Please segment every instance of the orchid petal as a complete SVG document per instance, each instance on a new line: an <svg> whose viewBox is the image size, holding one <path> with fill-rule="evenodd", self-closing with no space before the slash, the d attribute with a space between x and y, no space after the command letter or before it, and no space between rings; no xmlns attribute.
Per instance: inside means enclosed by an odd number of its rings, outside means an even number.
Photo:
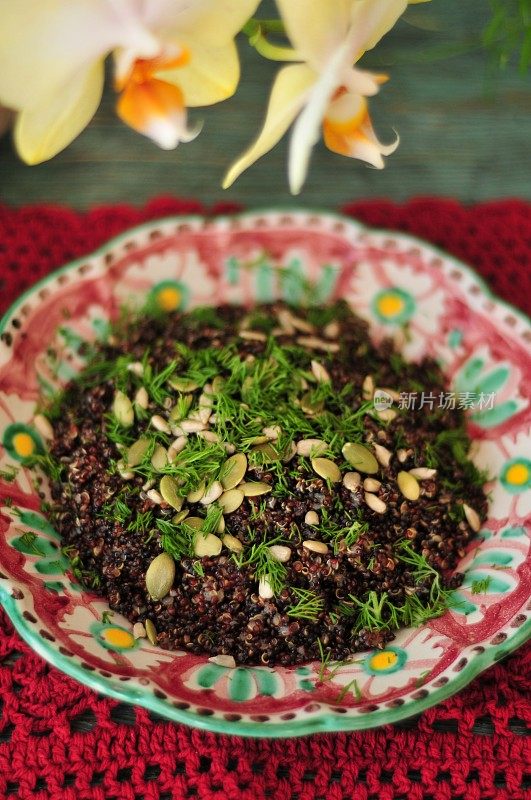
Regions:
<svg viewBox="0 0 531 800"><path fill-rule="evenodd" d="M109 3L104 0L74 0L58 4L56 0L15 0L2 3L2 14L0 28L0 103L12 108L20 109L36 106L41 107L43 99L56 93L70 77L80 73L99 60L121 41L122 31L114 12Z"/></svg>
<svg viewBox="0 0 531 800"><path fill-rule="evenodd" d="M232 40L218 47L207 47L201 42L189 37L186 41L186 46L190 54L188 61L184 66L171 70L162 70L156 72L157 77L179 86L183 93L185 105L189 107L210 105L224 100L233 95L238 85L240 74L239 58L236 46Z"/></svg>
<svg viewBox="0 0 531 800"><path fill-rule="evenodd" d="M407 0L353 0L351 8L351 42L355 60L359 59L364 52L373 48L380 40L395 24L407 7Z"/></svg>
<svg viewBox="0 0 531 800"><path fill-rule="evenodd" d="M321 124L327 107L335 91L341 86L345 55L349 45L348 41L338 48L328 63L313 88L308 102L296 122L292 133L289 150L288 174L290 187L293 194L299 194L306 176L311 153L313 147L320 137Z"/></svg>
<svg viewBox="0 0 531 800"><path fill-rule="evenodd" d="M121 95L117 104L117 112L121 119L132 128L155 141L163 149L172 150L181 142L188 142L196 138L200 131L200 127L190 130L186 127L186 111L184 105L182 93L179 88L167 82L155 79L140 83L130 82Z"/></svg>
<svg viewBox="0 0 531 800"><path fill-rule="evenodd" d="M235 181L238 176L259 158L273 148L282 137L293 121L303 106L310 88L316 81L317 75L305 64L294 64L282 68L278 73L272 88L266 117L262 130L257 139L247 152L232 165L225 177L222 187L227 188Z"/></svg>
<svg viewBox="0 0 531 800"><path fill-rule="evenodd" d="M359 94L368 97L373 96L379 92L380 85L388 80L388 76L381 74L376 74L355 68L351 68L343 77L343 86L350 92L354 94Z"/></svg>
<svg viewBox="0 0 531 800"><path fill-rule="evenodd" d="M66 147L86 126L93 116L101 100L104 78L104 66L102 60L82 72L75 75L58 92L48 93L42 97L40 103L19 112L15 125L14 138L19 155L27 164L36 164L51 158Z"/></svg>
<svg viewBox="0 0 531 800"><path fill-rule="evenodd" d="M146 0L146 22L156 29L165 31L169 36L182 35L186 44L188 34L200 38L204 45L218 45L232 40L252 16L260 3L260 0L193 0Z"/></svg>
<svg viewBox="0 0 531 800"><path fill-rule="evenodd" d="M289 38L295 48L301 54L301 59L317 67L327 60L336 48L346 37L349 29L350 21L350 10L353 0L276 0L280 12Z"/></svg>

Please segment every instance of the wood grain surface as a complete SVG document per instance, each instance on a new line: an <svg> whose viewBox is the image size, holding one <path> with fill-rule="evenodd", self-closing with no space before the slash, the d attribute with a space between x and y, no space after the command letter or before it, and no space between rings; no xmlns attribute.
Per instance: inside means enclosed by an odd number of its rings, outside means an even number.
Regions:
<svg viewBox="0 0 531 800"><path fill-rule="evenodd" d="M204 130L196 141L170 152L161 151L149 141L124 127L113 113L115 98L110 88L89 128L64 152L48 163L33 168L20 163L7 136L0 143L0 201L18 205L34 202L67 204L83 210L96 204L125 201L139 204L159 193L196 197L207 204L226 199L254 206L303 204L318 207L331 207L356 198L383 197L399 200L415 195L453 196L467 202L497 197L530 197L529 146L531 139L531 95L527 78L514 69L494 70L476 40L488 16L487 0L434 0L428 5L413 6L409 12L411 23L401 22L380 46L368 56L364 64L388 70L392 78L370 105L379 136L386 142L393 138L393 128L399 132L402 142L383 172L365 167L361 162L340 158L319 145L314 150L309 179L300 198L292 198L287 189L285 173L286 141L244 174L228 192L219 186L226 167L256 134L261 123L272 78L278 66L255 55L244 38L239 42L244 74L236 98L212 108L191 111L191 120L204 119Z"/></svg>

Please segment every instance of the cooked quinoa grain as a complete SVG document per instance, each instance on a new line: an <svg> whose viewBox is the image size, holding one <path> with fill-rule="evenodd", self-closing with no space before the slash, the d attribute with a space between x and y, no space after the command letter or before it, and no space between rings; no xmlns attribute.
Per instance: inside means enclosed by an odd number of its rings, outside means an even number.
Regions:
<svg viewBox="0 0 531 800"><path fill-rule="evenodd" d="M373 346L366 325L341 302L332 307L301 310L278 304L247 310L230 306L121 322L109 343L92 352L88 366L42 417L51 449L46 463L50 477L54 519L77 577L131 621L134 634L160 646L233 659L236 664L299 664L329 653L334 660L390 641L400 626L417 625L447 609L450 591L463 581L455 567L487 512L482 477L467 457L468 445L462 412L440 408L405 411L395 401L392 414L376 411L371 398L380 386L397 399L400 392L445 392L444 378L433 361L407 365L389 341Z"/></svg>

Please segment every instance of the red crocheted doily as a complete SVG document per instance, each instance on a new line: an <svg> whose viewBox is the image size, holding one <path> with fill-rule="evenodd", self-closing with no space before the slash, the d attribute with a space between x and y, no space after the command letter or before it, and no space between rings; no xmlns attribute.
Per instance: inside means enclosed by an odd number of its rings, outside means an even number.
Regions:
<svg viewBox="0 0 531 800"><path fill-rule="evenodd" d="M258 741L213 735L164 721L146 712L101 697L50 667L21 641L0 611L0 797L12 800L182 800L193 797L226 800L445 800L524 800L531 797L530 752L528 732L531 647L524 648L486 672L459 694L411 721L363 733L319 735L294 740ZM344 211L371 225L411 232L432 242L475 267L500 296L531 313L531 207L520 200L493 202L466 208L450 200L418 199L399 206L383 200L348 204ZM159 198L140 210L125 206L102 207L85 214L53 207L31 207L15 210L0 206L0 313L23 290L54 267L90 251L110 237L139 222L171 214L204 211L198 202ZM227 205L210 212L235 210Z"/></svg>

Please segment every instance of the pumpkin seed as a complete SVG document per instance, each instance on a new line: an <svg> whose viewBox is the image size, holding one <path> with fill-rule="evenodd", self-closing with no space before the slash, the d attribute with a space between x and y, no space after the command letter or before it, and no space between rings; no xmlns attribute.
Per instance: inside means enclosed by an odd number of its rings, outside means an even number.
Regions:
<svg viewBox="0 0 531 800"><path fill-rule="evenodd" d="M402 448L397 451L397 458L400 463L404 463L405 462L412 451L407 450L403 448Z"/></svg>
<svg viewBox="0 0 531 800"><path fill-rule="evenodd" d="M324 366L319 362L315 360L311 360L311 370L318 383L326 383L331 381L330 375Z"/></svg>
<svg viewBox="0 0 531 800"><path fill-rule="evenodd" d="M253 497L260 496L267 493L271 492L272 488L270 484L263 482L245 482L239 485L239 489L243 492L244 496L249 497Z"/></svg>
<svg viewBox="0 0 531 800"><path fill-rule="evenodd" d="M134 478L135 477L134 472L131 471L124 468L124 467L123 463L122 466L118 465L118 472L120 476L123 480L130 480Z"/></svg>
<svg viewBox="0 0 531 800"><path fill-rule="evenodd" d="M218 536L209 533L206 535L200 532L194 536L194 554L199 557L205 557L216 556L220 554L222 547L222 541Z"/></svg>
<svg viewBox="0 0 531 800"><path fill-rule="evenodd" d="M266 443L270 441L270 438L266 435L258 435L256 436L251 438L247 440L248 444L254 445L258 445Z"/></svg>
<svg viewBox="0 0 531 800"><path fill-rule="evenodd" d="M163 502L163 498L161 494L156 490L154 489L150 489L146 494L147 498L153 502L154 504L159 505Z"/></svg>
<svg viewBox="0 0 531 800"><path fill-rule="evenodd" d="M268 576L265 576L260 579L258 586L258 592L259 596L263 599L270 599L274 596L274 592L269 579Z"/></svg>
<svg viewBox="0 0 531 800"><path fill-rule="evenodd" d="M420 486L415 476L411 475L411 473L404 471L400 471L397 476L397 484L403 496L410 501L415 501L419 498L420 492Z"/></svg>
<svg viewBox="0 0 531 800"><path fill-rule="evenodd" d="M472 508L466 504L463 504L463 509L467 520L470 526L474 532L478 532L481 527L481 521L479 516L477 512Z"/></svg>
<svg viewBox="0 0 531 800"><path fill-rule="evenodd" d="M219 478L224 489L229 490L235 488L241 481L246 473L248 464L246 455L242 453L236 453L225 461L221 468Z"/></svg>
<svg viewBox="0 0 531 800"><path fill-rule="evenodd" d="M202 530L205 522L204 518L193 516L186 518L186 525L191 528L195 530Z"/></svg>
<svg viewBox="0 0 531 800"><path fill-rule="evenodd" d="M437 469L420 467L409 470L409 473L419 480L428 480L433 478L437 473Z"/></svg>
<svg viewBox="0 0 531 800"><path fill-rule="evenodd" d="M315 526L319 524L319 516L315 510L311 510L306 513L304 521L307 525Z"/></svg>
<svg viewBox="0 0 531 800"><path fill-rule="evenodd" d="M135 639L144 638L146 637L146 631L144 625L140 622L138 622L133 625L133 636Z"/></svg>
<svg viewBox="0 0 531 800"><path fill-rule="evenodd" d="M372 375L367 375L364 379L362 386L362 396L364 400L371 400L373 396L375 388L374 381Z"/></svg>
<svg viewBox="0 0 531 800"><path fill-rule="evenodd" d="M276 448L272 444L268 442L269 443L260 444L252 448L252 452L261 454L261 458L260 460L262 464L265 464L280 460L280 455Z"/></svg>
<svg viewBox="0 0 531 800"><path fill-rule="evenodd" d="M225 383L225 379L221 376L218 375L213 378L211 385L211 390L213 395L219 394L223 389Z"/></svg>
<svg viewBox="0 0 531 800"><path fill-rule="evenodd" d="M290 548L286 546L280 545L273 545L269 547L269 551L272 557L276 560L282 563L286 563L290 558L292 553Z"/></svg>
<svg viewBox="0 0 531 800"><path fill-rule="evenodd" d="M209 505L214 502L220 497L223 492L223 487L220 481L214 481L211 485L206 491L202 497L199 502L203 505Z"/></svg>
<svg viewBox="0 0 531 800"><path fill-rule="evenodd" d="M128 467L135 467L141 463L150 447L150 440L146 438L140 438L127 449L126 458L126 463Z"/></svg>
<svg viewBox="0 0 531 800"><path fill-rule="evenodd" d="M167 452L165 448L161 445L156 445L153 454L151 458L151 463L154 469L158 472L162 471L167 465L168 461Z"/></svg>
<svg viewBox="0 0 531 800"><path fill-rule="evenodd" d="M170 433L171 431L170 425L168 423L164 418L159 415L154 415L151 419L151 423L154 428L159 431L166 433Z"/></svg>
<svg viewBox="0 0 531 800"><path fill-rule="evenodd" d="M230 534L225 534L222 538L222 542L224 546L232 552L239 553L243 551L243 545L240 540Z"/></svg>
<svg viewBox="0 0 531 800"><path fill-rule="evenodd" d="M170 419L174 422L178 422L186 417L194 398L190 395L181 398L178 404L174 406L169 415Z"/></svg>
<svg viewBox="0 0 531 800"><path fill-rule="evenodd" d="M314 471L321 477L334 483L341 481L341 473L335 462L325 458L318 457L311 459L311 464Z"/></svg>
<svg viewBox="0 0 531 800"><path fill-rule="evenodd" d="M177 511L181 510L184 501L183 497L179 496L178 491L179 487L175 479L169 475L164 475L161 479L159 487L159 490L165 502Z"/></svg>
<svg viewBox="0 0 531 800"><path fill-rule="evenodd" d="M376 457L380 464L385 467L388 467L389 465L392 454L392 452L385 447L374 442L373 446Z"/></svg>
<svg viewBox="0 0 531 800"><path fill-rule="evenodd" d="M360 486L361 482L361 477L359 473L355 472L347 472L343 477L343 484L345 488L352 492L356 490Z"/></svg>
<svg viewBox="0 0 531 800"><path fill-rule="evenodd" d="M146 572L145 580L148 593L153 600L160 600L168 594L173 584L175 577L175 564L174 560L169 554L164 552L159 554L150 564Z"/></svg>
<svg viewBox="0 0 531 800"><path fill-rule="evenodd" d="M225 532L226 526L226 522L224 516L221 516L216 529L216 534L222 534Z"/></svg>
<svg viewBox="0 0 531 800"><path fill-rule="evenodd" d="M195 391L199 388L199 384L194 381L190 379L184 378L173 377L168 380L170 387L178 391L186 394L191 393Z"/></svg>
<svg viewBox="0 0 531 800"><path fill-rule="evenodd" d="M375 479L371 478L366 478L363 483L363 486L366 491L372 492L376 492L381 486L381 482Z"/></svg>
<svg viewBox="0 0 531 800"><path fill-rule="evenodd" d="M282 463L289 463L297 454L297 448L294 442L290 442L288 446L286 447L281 455Z"/></svg>
<svg viewBox="0 0 531 800"><path fill-rule="evenodd" d="M195 503L199 502L205 493L206 489L206 484L204 480L196 489L189 492L186 497L187 502L191 503Z"/></svg>
<svg viewBox="0 0 531 800"><path fill-rule="evenodd" d="M298 455L305 457L314 457L318 456L327 450L328 446L327 443L319 439L304 439L298 441L296 445Z"/></svg>
<svg viewBox="0 0 531 800"><path fill-rule="evenodd" d="M304 548L310 551L315 553L324 554L328 552L328 547L326 543L318 541L312 540L305 540L302 544Z"/></svg>
<svg viewBox="0 0 531 800"><path fill-rule="evenodd" d="M189 510L187 509L183 509L172 518L172 523L176 525L181 523L183 520L187 518L189 514Z"/></svg>
<svg viewBox="0 0 531 800"><path fill-rule="evenodd" d="M284 332L289 335L293 335L295 332L295 328L292 322L292 315L285 309L280 309L277 313L277 318Z"/></svg>
<svg viewBox="0 0 531 800"><path fill-rule="evenodd" d="M378 472L379 466L377 460L369 449L362 444L347 442L342 449L342 453L346 461L358 471L367 474L373 474Z"/></svg>
<svg viewBox="0 0 531 800"><path fill-rule="evenodd" d="M156 482L157 481L153 478L154 479L150 479L143 484L142 487L142 491L146 492L154 486Z"/></svg>
<svg viewBox="0 0 531 800"><path fill-rule="evenodd" d="M134 398L134 403L140 408L144 410L148 408L149 404L149 397L145 387L140 387L137 391Z"/></svg>
<svg viewBox="0 0 531 800"><path fill-rule="evenodd" d="M145 622L145 628L147 637L151 644L155 646L157 645L157 632L155 626L151 620L147 619Z"/></svg>
<svg viewBox="0 0 531 800"><path fill-rule="evenodd" d="M219 497L218 502L219 505L225 514L230 514L239 508L243 501L244 497L244 493L239 489L231 489L226 491Z"/></svg>
<svg viewBox="0 0 531 800"><path fill-rule="evenodd" d="M382 514L386 512L387 506L385 502L384 502L374 494L366 492L364 498L366 503L371 509L377 513Z"/></svg>
<svg viewBox="0 0 531 800"><path fill-rule="evenodd" d="M50 440L54 438L54 433L53 428L50 422L47 417L42 414L36 414L33 421L35 427L42 437L47 440Z"/></svg>
<svg viewBox="0 0 531 800"><path fill-rule="evenodd" d="M308 392L301 398L300 402L300 406L303 411L307 414L311 416L317 415L323 411L324 407L324 401L322 400L317 401L312 398L312 394Z"/></svg>
<svg viewBox="0 0 531 800"><path fill-rule="evenodd" d="M232 669L236 668L236 663L234 657L230 655L220 654L208 658L208 661L222 667Z"/></svg>
<svg viewBox="0 0 531 800"><path fill-rule="evenodd" d="M113 412L116 419L121 426L127 428L132 426L134 421L134 411L133 406L127 395L120 391L117 391L114 398L113 407Z"/></svg>

